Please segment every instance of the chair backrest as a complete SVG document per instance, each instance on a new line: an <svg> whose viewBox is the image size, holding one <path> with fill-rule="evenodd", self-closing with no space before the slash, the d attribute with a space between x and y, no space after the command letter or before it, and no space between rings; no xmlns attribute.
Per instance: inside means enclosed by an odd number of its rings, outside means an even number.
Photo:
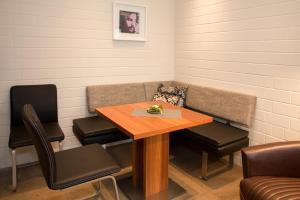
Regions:
<svg viewBox="0 0 300 200"><path fill-rule="evenodd" d="M31 104L27 104L23 106L22 113L22 118L27 131L31 137L37 152L41 168L49 188L53 188L55 179L56 171L56 164L54 152L52 147L50 143L47 138L46 133L34 109Z"/></svg>
<svg viewBox="0 0 300 200"><path fill-rule="evenodd" d="M10 92L11 116L11 126L18 126L23 125L22 119L21 112L23 105L28 104L32 104L40 118L41 122L45 123L46 122L58 122L57 109L57 90L55 85L51 84L46 85L19 85L11 87Z"/></svg>

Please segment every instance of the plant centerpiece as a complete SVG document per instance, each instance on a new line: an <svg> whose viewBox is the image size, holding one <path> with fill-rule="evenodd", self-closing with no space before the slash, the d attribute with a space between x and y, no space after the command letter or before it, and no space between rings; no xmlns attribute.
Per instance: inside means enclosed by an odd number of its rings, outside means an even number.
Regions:
<svg viewBox="0 0 300 200"><path fill-rule="evenodd" d="M153 114L162 114L163 113L163 109L162 105L153 105L151 106L147 109L147 111L148 113Z"/></svg>

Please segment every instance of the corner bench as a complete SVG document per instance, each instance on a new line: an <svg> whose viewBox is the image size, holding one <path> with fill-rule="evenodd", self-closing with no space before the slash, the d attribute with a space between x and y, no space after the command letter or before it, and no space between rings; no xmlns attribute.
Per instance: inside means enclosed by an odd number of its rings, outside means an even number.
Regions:
<svg viewBox="0 0 300 200"><path fill-rule="evenodd" d="M256 100L255 96L208 87L194 85L173 81L166 81L162 82L153 82L103 85L87 86L87 99L89 112L93 114L96 108L100 107L120 104L133 103L152 100L154 94L157 90L158 86L162 83L166 86L170 86L181 85L188 86L186 97L186 108L206 114L214 117L215 121L210 124L194 127L171 134L171 145L182 145L186 144L194 149L202 151L202 175L203 179L207 179L219 173L232 168L234 159L233 158L234 153L249 145L248 133L247 128L250 128L253 113L255 109ZM103 144L109 143L117 141L122 141L129 138L119 130L112 124L99 116L86 117L88 118L75 119L73 122L73 131L83 145L97 142ZM222 168L208 172L207 168L208 154L213 154L219 157L229 156L229 163Z"/></svg>

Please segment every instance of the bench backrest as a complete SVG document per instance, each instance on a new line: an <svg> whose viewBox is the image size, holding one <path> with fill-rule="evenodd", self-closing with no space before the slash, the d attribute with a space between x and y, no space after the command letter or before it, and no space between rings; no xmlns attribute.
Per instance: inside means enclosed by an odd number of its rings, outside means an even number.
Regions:
<svg viewBox="0 0 300 200"><path fill-rule="evenodd" d="M172 81L163 81L161 82L154 82L136 83L120 84L102 85L98 85L88 86L86 91L87 95L87 100L89 112L94 113L96 108L99 107L115 105L122 104L133 103L145 101L152 101L154 94L161 83L167 86L172 84Z"/></svg>
<svg viewBox="0 0 300 200"><path fill-rule="evenodd" d="M87 98L89 111L93 113L97 107L101 107L114 105L132 103L141 102L146 100L145 92L143 83L130 83L128 84L120 84L104 85L100 85L88 86L87 89Z"/></svg>
<svg viewBox="0 0 300 200"><path fill-rule="evenodd" d="M154 93L157 91L158 86L162 83L166 86L173 85L184 85L188 87L186 98L186 106L230 121L244 125L248 127L251 125L252 117L255 109L256 101L256 97L251 95L228 91L214 88L188 84L174 81L165 81L161 82L130 83L126 84L99 85L87 86L87 97L89 112L94 113L96 108L99 107L146 101L152 101Z"/></svg>
<svg viewBox="0 0 300 200"><path fill-rule="evenodd" d="M251 95L234 92L208 87L199 86L195 85L188 85L187 97L186 102L186 106L190 107L197 110L228 120L232 122L235 122L248 127L251 125L252 119L256 104L256 97Z"/></svg>

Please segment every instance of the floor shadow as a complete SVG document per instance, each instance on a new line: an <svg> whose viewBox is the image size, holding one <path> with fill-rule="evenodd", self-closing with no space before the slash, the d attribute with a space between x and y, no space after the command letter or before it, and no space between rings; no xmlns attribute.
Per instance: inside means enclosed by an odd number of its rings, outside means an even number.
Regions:
<svg viewBox="0 0 300 200"><path fill-rule="evenodd" d="M230 170L226 172L211 178L207 182L201 178L201 154L197 153L193 151L187 147L183 146L177 146L172 148L172 155L170 160L170 164L179 169L182 170L189 175L193 177L197 177L203 184L213 189L217 189L225 186L237 180L241 179L241 170L235 169L240 167L234 166L235 170ZM208 170L212 170L223 166L226 160L220 160L216 157L210 154L209 156ZM236 172L239 171L239 173Z"/></svg>
<svg viewBox="0 0 300 200"><path fill-rule="evenodd" d="M125 168L131 166L132 160L132 142L128 143L127 143L114 146L107 147L107 150L109 154L113 157L120 166L121 168Z"/></svg>

